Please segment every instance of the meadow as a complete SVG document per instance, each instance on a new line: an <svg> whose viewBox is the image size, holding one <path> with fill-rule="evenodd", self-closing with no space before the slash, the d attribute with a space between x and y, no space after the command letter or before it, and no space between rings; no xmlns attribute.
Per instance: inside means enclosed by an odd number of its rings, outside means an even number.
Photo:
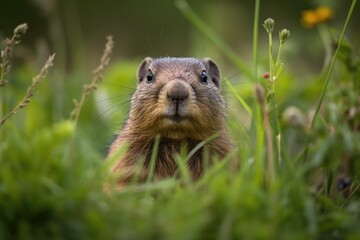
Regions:
<svg viewBox="0 0 360 240"><path fill-rule="evenodd" d="M330 8L321 5L302 13L304 27L319 29L312 37L321 39L324 49L320 71L307 76L307 81L299 82L299 70L290 68L286 57L296 46L292 43L294 30L285 25L278 26L276 17L260 19L259 13L262 6L259 0L254 1L253 30L246 38L251 39L251 63L246 62L185 0L175 1L176 8L198 33L223 55L230 67L224 67L221 89L227 103L229 128L236 147L226 158L216 160L214 165L208 168L200 181L191 182L185 163L189 153L182 153L177 156L181 177L155 181L149 178L145 184L133 183L120 190L110 187L110 191L104 191L104 182L109 180L109 167L116 158L104 160L108 146L116 131L120 129L129 112L131 95L136 87L136 71L142 59L120 60L112 57L118 42L111 36L104 36L104 45L93 50L99 62L92 67L92 73L66 72L60 53L52 52L40 63L36 57L24 60L17 54L32 27L27 24L20 24L8 33L1 48L0 105L0 239L360 239L360 161L360 52L355 38L347 37L347 28L356 12L356 0L349 2L347 12L338 29L329 27L328 22L333 16ZM240 167L235 172L230 161L235 158ZM266 44L265 52L259 45L262 40ZM230 74L228 69L236 69L235 74ZM121 155L125 149L120 149L117 155Z"/></svg>

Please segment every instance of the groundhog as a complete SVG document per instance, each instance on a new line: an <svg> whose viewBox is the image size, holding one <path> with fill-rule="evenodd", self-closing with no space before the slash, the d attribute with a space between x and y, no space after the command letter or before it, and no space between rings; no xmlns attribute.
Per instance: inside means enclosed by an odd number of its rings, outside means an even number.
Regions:
<svg viewBox="0 0 360 240"><path fill-rule="evenodd" d="M191 156L187 163L192 179L197 180L202 176L204 169L203 154L205 146L211 159L215 157L220 160L228 154L232 146L226 125L226 109L225 102L220 92L220 72L218 67L211 59L207 58L201 60L193 58L164 58L154 59L147 57L141 64L137 73L137 88L131 99L131 107L129 116L114 142L110 146L108 157L112 156L124 143L128 144L127 150L114 164L111 168L111 174L118 174L117 185L122 186L128 184L134 178L135 170L141 160L142 170L138 177L137 182L145 182L148 175L151 157L157 136L159 143L154 172L154 180L179 175L178 166L173 157L180 152L182 146L186 146L188 153L209 137L216 136L215 138L199 149Z"/></svg>

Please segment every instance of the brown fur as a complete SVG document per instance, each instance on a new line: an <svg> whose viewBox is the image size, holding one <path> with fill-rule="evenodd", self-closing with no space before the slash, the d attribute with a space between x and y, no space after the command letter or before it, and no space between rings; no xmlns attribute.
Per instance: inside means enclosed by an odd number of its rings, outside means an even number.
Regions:
<svg viewBox="0 0 360 240"><path fill-rule="evenodd" d="M220 75L217 65L209 59L200 60L192 58L164 58L156 59L146 58L140 66L138 72L138 86L132 97L130 115L124 127L110 147L109 155L111 155L125 143L129 144L127 151L112 167L111 172L116 173L120 172L121 177L117 180L120 186L129 183L134 175L135 167L139 161L144 160L143 168L138 181L142 182L146 180L151 156L156 136L160 136L159 148L154 175L155 179L174 176L177 172L177 165L174 159L174 155L180 152L181 145L186 144L188 153L201 142L215 134L220 135L206 145L211 157L215 155L221 159L228 154L231 147L231 143L225 123L225 103L219 89ZM187 164L193 179L196 180L200 178L203 172L203 148L200 148L189 160ZM201 73L205 70L209 79L207 83L201 82ZM150 71L153 77L153 82L147 80ZM185 99L177 100L178 96Z"/></svg>

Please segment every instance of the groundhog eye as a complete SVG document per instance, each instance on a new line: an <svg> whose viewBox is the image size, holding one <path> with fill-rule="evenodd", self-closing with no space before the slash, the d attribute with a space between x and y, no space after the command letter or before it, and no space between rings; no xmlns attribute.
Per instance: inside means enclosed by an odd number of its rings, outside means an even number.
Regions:
<svg viewBox="0 0 360 240"><path fill-rule="evenodd" d="M205 70L204 69L201 73L201 75L200 75L202 83L208 83L208 78L207 74Z"/></svg>
<svg viewBox="0 0 360 240"><path fill-rule="evenodd" d="M154 79L154 77L151 71L148 71L146 78L147 79L147 83L152 83Z"/></svg>

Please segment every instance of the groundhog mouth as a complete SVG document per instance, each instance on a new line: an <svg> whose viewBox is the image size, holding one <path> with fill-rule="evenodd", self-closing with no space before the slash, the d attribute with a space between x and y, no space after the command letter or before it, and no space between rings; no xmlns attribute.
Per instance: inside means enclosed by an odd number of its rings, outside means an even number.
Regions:
<svg viewBox="0 0 360 240"><path fill-rule="evenodd" d="M172 102L168 102L167 105L166 109L164 112L162 117L166 119L166 120L170 120L171 123L175 123L178 124L184 122L185 120L189 120L190 116L188 112L187 107L185 103L181 101L170 101Z"/></svg>
<svg viewBox="0 0 360 240"><path fill-rule="evenodd" d="M187 119L186 117L181 116L177 114L169 116L166 116L166 118L176 123L179 123Z"/></svg>

